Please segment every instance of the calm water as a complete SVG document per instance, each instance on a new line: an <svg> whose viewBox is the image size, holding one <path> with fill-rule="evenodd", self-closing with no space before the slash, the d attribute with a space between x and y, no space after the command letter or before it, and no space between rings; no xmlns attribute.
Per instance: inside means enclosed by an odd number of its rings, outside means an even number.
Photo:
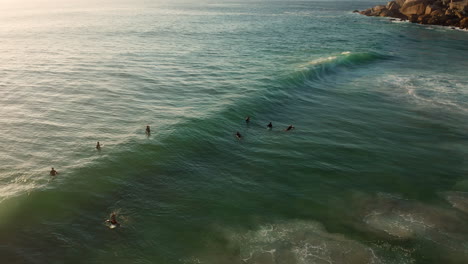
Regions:
<svg viewBox="0 0 468 264"><path fill-rule="evenodd" d="M382 2L292 1L238 2L234 1L190 2L126 1L97 3L68 0L47 5L9 3L0 12L0 258L2 263L207 263L219 264L255 263L468 263L468 32L403 23L353 14L351 10L369 7ZM110 230L104 223L111 212L117 212L121 228ZM60 171L57 177L48 176L51 166ZM146 138L144 128L150 124L153 133ZM237 130L244 136L240 141L233 136ZM94 148L97 141L104 145L100 152ZM283 131L290 123L296 128L289 132ZM271 120L274 129L265 129ZM248 125L244 120L246 116L252 117Z"/></svg>

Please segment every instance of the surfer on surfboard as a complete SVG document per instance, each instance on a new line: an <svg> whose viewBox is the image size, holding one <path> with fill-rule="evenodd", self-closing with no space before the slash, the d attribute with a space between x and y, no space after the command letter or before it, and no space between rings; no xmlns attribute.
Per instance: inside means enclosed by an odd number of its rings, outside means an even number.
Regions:
<svg viewBox="0 0 468 264"><path fill-rule="evenodd" d="M146 133L145 131L146 135L150 136L149 135L151 134L150 130L150 126L148 124L146 127Z"/></svg>
<svg viewBox="0 0 468 264"><path fill-rule="evenodd" d="M96 149L100 150L101 148L100 142L98 141L96 145Z"/></svg>
<svg viewBox="0 0 468 264"><path fill-rule="evenodd" d="M272 129L272 122L269 122L269 124L267 126L268 129Z"/></svg>
<svg viewBox="0 0 468 264"><path fill-rule="evenodd" d="M235 135L238 139L241 139L242 137L242 135L237 131Z"/></svg>
<svg viewBox="0 0 468 264"><path fill-rule="evenodd" d="M295 128L294 126L290 125L289 126L289 127L285 129L285 131L289 131Z"/></svg>
<svg viewBox="0 0 468 264"><path fill-rule="evenodd" d="M58 173L52 166L50 173L51 176L56 176Z"/></svg>
<svg viewBox="0 0 468 264"><path fill-rule="evenodd" d="M110 217L110 219L106 220L106 222L111 224L111 229L113 225L115 227L120 226L120 224L121 223L117 222L116 218L116 214L114 213L112 213Z"/></svg>

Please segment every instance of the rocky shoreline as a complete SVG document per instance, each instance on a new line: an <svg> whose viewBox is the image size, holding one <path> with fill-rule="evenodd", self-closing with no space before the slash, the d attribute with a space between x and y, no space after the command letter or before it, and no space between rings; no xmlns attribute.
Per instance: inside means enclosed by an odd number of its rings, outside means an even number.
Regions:
<svg viewBox="0 0 468 264"><path fill-rule="evenodd" d="M409 21L410 22L422 24L456 27L463 29L468 29L468 0L395 0L387 3L387 5L379 5L363 11L354 10L356 12L368 16L391 17Z"/></svg>

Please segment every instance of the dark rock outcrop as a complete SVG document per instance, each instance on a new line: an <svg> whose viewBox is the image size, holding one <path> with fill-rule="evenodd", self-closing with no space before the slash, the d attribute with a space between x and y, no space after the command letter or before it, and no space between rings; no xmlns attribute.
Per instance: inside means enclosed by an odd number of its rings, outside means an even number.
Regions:
<svg viewBox="0 0 468 264"><path fill-rule="evenodd" d="M468 28L468 17L466 17L464 18L460 21L460 28Z"/></svg>
<svg viewBox="0 0 468 264"><path fill-rule="evenodd" d="M360 12L358 13L368 16L393 17L397 18L415 23L458 27L468 29L468 0L395 0L387 3L387 5L379 5Z"/></svg>
<svg viewBox="0 0 468 264"><path fill-rule="evenodd" d="M429 0L406 0L403 5L400 9L400 12L405 15L416 15L420 16L425 14L426 8L429 4Z"/></svg>

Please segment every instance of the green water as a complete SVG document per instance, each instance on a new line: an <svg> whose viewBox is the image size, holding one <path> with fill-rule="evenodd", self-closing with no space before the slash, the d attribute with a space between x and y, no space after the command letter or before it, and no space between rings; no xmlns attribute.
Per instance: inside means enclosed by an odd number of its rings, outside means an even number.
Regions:
<svg viewBox="0 0 468 264"><path fill-rule="evenodd" d="M125 1L97 3L73 0L51 3L11 3L0 11L0 231L0 258L2 263L298 263L468 263L468 118L468 32L403 23L353 14L351 10L368 8L381 2L329 1L221 1L185 2ZM115 211L122 226L111 231L104 222ZM48 175L51 166L60 172L55 178ZM151 136L145 136L145 125L151 125ZM104 145L100 151L94 149L97 141ZM240 141L234 135L237 131L244 136ZM284 131L291 123L296 129ZM274 129L266 129L270 121Z"/></svg>

